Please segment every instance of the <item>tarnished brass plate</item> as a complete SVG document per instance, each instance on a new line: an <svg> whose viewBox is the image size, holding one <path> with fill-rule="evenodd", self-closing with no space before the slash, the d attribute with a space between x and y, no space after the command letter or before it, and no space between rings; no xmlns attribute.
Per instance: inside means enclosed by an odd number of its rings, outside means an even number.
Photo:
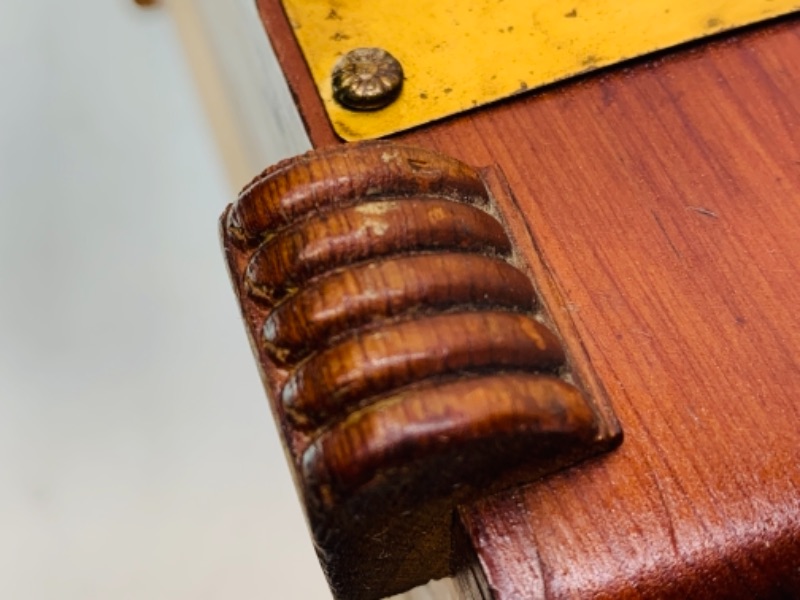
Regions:
<svg viewBox="0 0 800 600"><path fill-rule="evenodd" d="M346 140L368 139L390 134L592 70L701 37L799 10L800 0L522 0L299 0L282 1L336 132ZM372 112L358 112L343 108L332 99L331 70L339 58L349 50L361 47L383 47L401 62L405 75L404 87L398 99L386 108Z"/></svg>

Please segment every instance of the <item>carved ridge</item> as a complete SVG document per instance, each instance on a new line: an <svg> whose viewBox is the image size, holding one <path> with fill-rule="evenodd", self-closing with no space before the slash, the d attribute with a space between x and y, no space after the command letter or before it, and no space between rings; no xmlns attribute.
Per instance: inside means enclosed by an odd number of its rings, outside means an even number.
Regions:
<svg viewBox="0 0 800 600"><path fill-rule="evenodd" d="M379 141L362 144L356 157L349 150L350 146L338 146L320 151L313 151L299 157L282 162L273 169L268 169L244 189L228 215L227 226L234 237L250 241L257 240L301 218L311 212L342 205L367 198L413 195L435 195L480 203L488 200L485 189L477 171L461 163L430 151Z"/></svg>
<svg viewBox="0 0 800 600"><path fill-rule="evenodd" d="M514 445L540 455L552 443L591 443L597 432L597 425L591 409L582 395L575 387L555 377L516 372L495 374L448 381L402 391L355 413L318 437L304 453L302 461L303 476L317 494L313 500L329 510L341 497L368 483L380 474L423 459L431 452L456 449L497 436L515 438ZM483 460L490 464L500 458L508 460L507 454L495 450L494 455L484 455ZM354 446L353 440L363 441L362 445Z"/></svg>
<svg viewBox="0 0 800 600"><path fill-rule="evenodd" d="M449 200L408 198L408 199L364 203L317 215L293 225L276 234L260 246L249 263L246 275L246 285L251 293L269 303L280 300L290 289L299 287L315 276L355 262L408 252L443 250L475 251L508 254L511 250L511 243L501 225L487 213L474 207Z"/></svg>
<svg viewBox="0 0 800 600"><path fill-rule="evenodd" d="M349 330L362 329L410 314L423 315L432 311L440 312L447 309L490 308L534 310L535 294L529 279L520 271L502 259L476 254L443 253L403 256L358 265L349 270L336 271L317 280L276 306L264 322L263 337L269 353L276 361L297 363L313 351L321 349Z"/></svg>
<svg viewBox="0 0 800 600"><path fill-rule="evenodd" d="M525 369L535 372L552 372L564 363L564 355L560 343L547 328L528 315L495 311L477 311L423 317L386 326L362 335L356 335L329 349L316 354L294 371L281 392L281 400L288 414L299 427L319 426L329 422L329 418L342 418L363 405L371 398L418 381L455 373L470 373L511 369Z"/></svg>

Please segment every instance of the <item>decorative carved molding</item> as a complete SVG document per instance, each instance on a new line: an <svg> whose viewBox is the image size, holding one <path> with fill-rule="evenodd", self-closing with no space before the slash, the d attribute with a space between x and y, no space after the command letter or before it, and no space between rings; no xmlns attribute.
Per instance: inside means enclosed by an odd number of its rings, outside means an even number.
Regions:
<svg viewBox="0 0 800 600"><path fill-rule="evenodd" d="M222 218L222 234L232 279L298 481L318 552L335 594L343 598L379 598L447 574L452 510L457 503L511 484L527 481L617 443L620 434L577 386L562 343L547 324L547 309L537 301L533 286L479 171L431 151L375 141L309 153L268 169L246 188Z"/></svg>

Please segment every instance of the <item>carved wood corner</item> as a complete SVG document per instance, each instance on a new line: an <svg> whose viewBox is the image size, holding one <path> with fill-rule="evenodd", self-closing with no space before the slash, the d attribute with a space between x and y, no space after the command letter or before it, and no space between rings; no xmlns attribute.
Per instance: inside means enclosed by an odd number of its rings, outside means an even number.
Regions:
<svg viewBox="0 0 800 600"><path fill-rule="evenodd" d="M563 311L543 265L499 171L480 171L437 153L387 142L370 142L311 152L268 169L247 186L222 217L221 230L229 270L274 413L283 435L320 560L337 598L376 599L449 574L453 513L455 506L507 486L527 482L621 442L620 428Z"/></svg>

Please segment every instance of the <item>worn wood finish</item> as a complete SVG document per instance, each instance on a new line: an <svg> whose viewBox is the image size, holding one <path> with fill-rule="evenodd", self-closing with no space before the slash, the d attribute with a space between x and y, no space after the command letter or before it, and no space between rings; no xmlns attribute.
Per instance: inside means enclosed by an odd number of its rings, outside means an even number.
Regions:
<svg viewBox="0 0 800 600"><path fill-rule="evenodd" d="M362 145L359 153L348 152L347 148L335 147L289 159L268 168L245 187L236 203L228 213L227 229L237 237L253 240L270 234L311 214L371 198L389 198L413 195L434 195L466 202L487 202L487 196L484 186L477 172L466 164L427 150L378 142Z"/></svg>
<svg viewBox="0 0 800 600"><path fill-rule="evenodd" d="M379 598L447 574L453 512L457 503L541 474L609 448L619 441L619 428L599 388L580 360L569 361L527 273L526 264L498 219L495 200L508 197L496 174L479 172L441 155L394 144L369 143L305 155L268 170L246 189L221 219L230 270L299 483L319 555L337 598Z"/></svg>
<svg viewBox="0 0 800 600"><path fill-rule="evenodd" d="M553 275L552 319L575 324L560 329L567 346L579 344L609 390L626 431L626 443L616 453L529 486L460 507L470 559L460 565L465 597L522 598L788 598L800 596L800 319L800 67L800 25L796 16L685 48L417 130L397 138L439 150L476 165L500 165L523 217L500 203L511 231L532 233L533 247ZM276 1L260 0L260 7L315 145L336 143Z"/></svg>
<svg viewBox="0 0 800 600"><path fill-rule="evenodd" d="M303 460L303 476L320 495L311 501L326 505L329 510L348 493L368 484L376 470L399 471L411 463L428 459L435 447L455 458L464 453L463 446L471 456L470 444L491 440L480 454L471 455L473 462L454 466L464 478L471 479L469 472L510 467L509 461L516 461L515 467L531 459L523 453L509 453L505 445L524 447L535 453L535 461L568 445L591 445L597 434L597 423L591 408L579 390L557 377L520 372L457 378L441 383L416 386L380 401L321 434L306 451ZM428 488L438 485L424 469L410 473L421 487ZM384 512L385 506L375 505L372 510ZM373 435L376 430L383 430L382 436Z"/></svg>
<svg viewBox="0 0 800 600"><path fill-rule="evenodd" d="M499 222L486 212L468 205L438 198L398 198L376 202L366 202L338 211L318 214L277 233L258 249L248 265L246 281L250 292L268 302L274 302L284 297L288 291L303 285L314 276L367 259L388 256L403 252L415 252L445 249L508 254L511 250L510 242Z"/></svg>

